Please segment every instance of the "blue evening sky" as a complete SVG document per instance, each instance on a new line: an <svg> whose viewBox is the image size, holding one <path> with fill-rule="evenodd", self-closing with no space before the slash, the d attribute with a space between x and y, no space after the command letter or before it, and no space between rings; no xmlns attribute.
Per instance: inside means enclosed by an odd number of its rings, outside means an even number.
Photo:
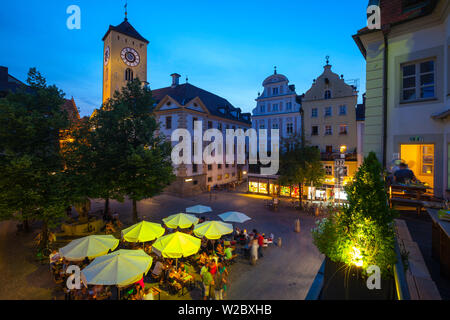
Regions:
<svg viewBox="0 0 450 320"><path fill-rule="evenodd" d="M182 75L182 83L187 75L190 83L226 98L236 107L250 113L255 106L255 99L262 88L262 81L272 73L275 65L296 87L299 95L311 88L312 80L322 73L326 55L330 55L334 73L344 74L345 79L359 79L361 95L365 90L365 62L351 36L366 25L366 14L367 0L332 1L328 0L315 1L297 0L274 1L266 0L128 0L129 21L150 43L148 49L148 80L153 89L165 87L171 84L170 74L176 72ZM3 1L0 7L0 65L8 67L11 74L24 82L29 67L36 67L47 79L48 83L55 84L65 92L67 98L74 97L83 117L101 105L102 93L102 66L103 46L102 39L110 24L117 25L124 21L124 0L76 0L30 1L18 0L13 1ZM81 30L68 30L66 26L66 8L73 3L81 7Z"/></svg>

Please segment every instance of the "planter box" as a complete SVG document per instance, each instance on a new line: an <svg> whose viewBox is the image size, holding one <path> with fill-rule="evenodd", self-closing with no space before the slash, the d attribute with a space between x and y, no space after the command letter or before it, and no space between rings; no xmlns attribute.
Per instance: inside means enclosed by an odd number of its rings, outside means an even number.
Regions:
<svg viewBox="0 0 450 320"><path fill-rule="evenodd" d="M381 279L381 289L368 290L366 283L367 276L364 275L361 269L354 266L349 266L343 263L337 263L332 261L327 257L325 261L324 276L323 286L320 298L322 300L396 300L395 287L395 281L393 276L391 279Z"/></svg>

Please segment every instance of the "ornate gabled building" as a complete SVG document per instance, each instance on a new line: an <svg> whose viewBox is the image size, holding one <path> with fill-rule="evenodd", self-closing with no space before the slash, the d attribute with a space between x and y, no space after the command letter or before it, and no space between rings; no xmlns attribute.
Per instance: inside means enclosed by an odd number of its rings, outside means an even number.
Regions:
<svg viewBox="0 0 450 320"><path fill-rule="evenodd" d="M223 133L224 141L227 129L241 129L246 130L251 127L251 115L247 113L242 113L241 109L235 107L226 99L188 83L179 84L180 75L176 73L172 75L172 86L151 91L156 102L154 112L161 125L160 132L170 139L172 132L176 129L187 129L194 138L194 121L201 121L203 132L209 129L217 129ZM168 191L181 195L189 195L206 191L212 187L242 180L248 169L248 165L226 164L224 152L223 164L205 164L200 165L194 164L184 164L174 167L178 179L170 186ZM207 143L203 143L204 148Z"/></svg>
<svg viewBox="0 0 450 320"><path fill-rule="evenodd" d="M279 129L280 141L295 137L299 137L301 133L301 117L300 113L301 105L301 98L296 94L295 85L290 85L287 77L281 74L277 74L276 67L274 73L265 79L262 84L264 89L262 94L258 94L258 98L256 100L257 104L255 109L253 109L252 121L253 128L259 132L260 129L267 129L269 137L268 145L270 146L270 129Z"/></svg>

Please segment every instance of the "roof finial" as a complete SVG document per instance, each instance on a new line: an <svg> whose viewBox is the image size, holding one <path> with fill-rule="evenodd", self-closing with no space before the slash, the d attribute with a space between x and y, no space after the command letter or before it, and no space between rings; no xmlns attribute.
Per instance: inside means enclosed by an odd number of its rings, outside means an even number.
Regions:
<svg viewBox="0 0 450 320"><path fill-rule="evenodd" d="M126 0L125 3L125 7L124 5L125 11L125 20L127 20L127 13L128 15L127 11L128 1Z"/></svg>
<svg viewBox="0 0 450 320"><path fill-rule="evenodd" d="M186 78L186 83L188 83L189 79L187 75Z"/></svg>
<svg viewBox="0 0 450 320"><path fill-rule="evenodd" d="M277 72L277 66L275 66L274 69L274 73L276 76Z"/></svg>
<svg viewBox="0 0 450 320"><path fill-rule="evenodd" d="M330 57L328 54L326 57L326 65L329 65L329 61Z"/></svg>

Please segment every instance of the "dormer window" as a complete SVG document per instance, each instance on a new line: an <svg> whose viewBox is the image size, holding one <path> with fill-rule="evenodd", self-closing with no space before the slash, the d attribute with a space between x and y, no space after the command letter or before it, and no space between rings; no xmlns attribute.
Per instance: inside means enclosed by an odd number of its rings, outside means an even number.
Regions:
<svg viewBox="0 0 450 320"><path fill-rule="evenodd" d="M324 99L331 99L331 91L329 90L325 90L324 97Z"/></svg>
<svg viewBox="0 0 450 320"><path fill-rule="evenodd" d="M265 113L265 105L260 105L260 111L261 113Z"/></svg>
<svg viewBox="0 0 450 320"><path fill-rule="evenodd" d="M279 88L272 88L272 94L274 95L278 95L279 93Z"/></svg>

